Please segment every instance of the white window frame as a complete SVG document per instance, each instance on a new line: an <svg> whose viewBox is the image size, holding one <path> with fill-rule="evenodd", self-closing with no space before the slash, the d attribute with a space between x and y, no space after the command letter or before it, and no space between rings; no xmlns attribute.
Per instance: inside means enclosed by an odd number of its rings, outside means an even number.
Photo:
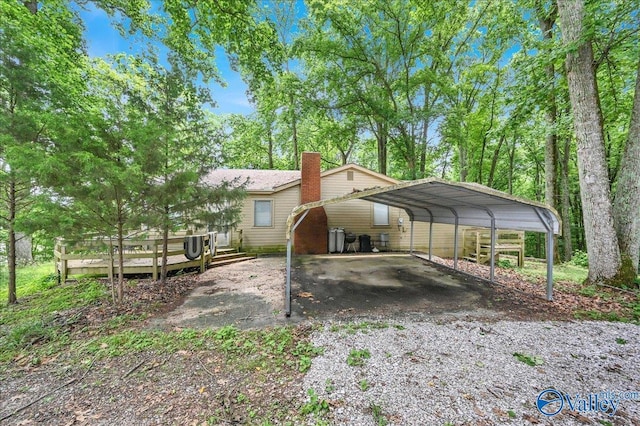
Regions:
<svg viewBox="0 0 640 426"><path fill-rule="evenodd" d="M379 203L374 202L372 209L372 222L373 226L390 226L390 215L389 206L385 204ZM384 216L386 212L386 218Z"/></svg>
<svg viewBox="0 0 640 426"><path fill-rule="evenodd" d="M274 211L274 203L272 199L259 199L254 201L254 219L253 223L254 227L259 228L268 228L273 227L274 219L273 221ZM269 203L269 223L261 224L258 223L258 205L262 203ZM265 211L260 213L266 213L266 209Z"/></svg>

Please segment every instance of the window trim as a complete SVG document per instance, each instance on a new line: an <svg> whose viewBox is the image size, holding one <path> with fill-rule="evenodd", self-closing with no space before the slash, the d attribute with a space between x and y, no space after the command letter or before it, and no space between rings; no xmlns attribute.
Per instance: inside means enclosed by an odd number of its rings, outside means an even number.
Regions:
<svg viewBox="0 0 640 426"><path fill-rule="evenodd" d="M274 204L275 204L273 199L254 199L253 202L253 228L274 228ZM270 203L270 208L269 225L257 225L257 207L258 203L264 203L266 202Z"/></svg>
<svg viewBox="0 0 640 426"><path fill-rule="evenodd" d="M372 204L372 227L390 227L391 223L390 218L390 206L382 203L378 203L374 202ZM376 223L376 206L378 206L386 208L386 223Z"/></svg>

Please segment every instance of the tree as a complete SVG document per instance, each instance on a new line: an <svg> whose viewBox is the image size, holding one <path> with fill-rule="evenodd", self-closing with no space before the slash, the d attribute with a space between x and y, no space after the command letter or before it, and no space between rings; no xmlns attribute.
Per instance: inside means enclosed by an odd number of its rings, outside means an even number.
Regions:
<svg viewBox="0 0 640 426"><path fill-rule="evenodd" d="M0 208L0 228L7 229L8 239L9 303L17 303L16 284L16 258L15 254L16 232L22 229L36 200L37 192L44 192L38 188L34 179L41 163L43 151L42 146L47 144L50 124L64 114L72 94L81 82L78 78L78 66L82 64L80 49L80 31L74 15L62 5L55 3L44 3L39 11L37 2L30 1L23 4L19 2L0 2Z"/></svg>
<svg viewBox="0 0 640 426"><path fill-rule="evenodd" d="M558 8L562 29L562 37L567 50L566 64L569 89L577 141L578 167L583 213L585 234L588 252L589 266L588 282L599 283L627 284L629 263L625 264L621 257L618 237L615 230L608 171L605 155L605 142L596 76L593 50L588 30L585 25L587 21L583 0L558 0ZM618 191L630 189L618 187Z"/></svg>
<svg viewBox="0 0 640 426"><path fill-rule="evenodd" d="M198 223L202 225L232 225L237 221L239 213L238 202L244 195L242 183L236 182L204 182L208 171L216 166L220 136L216 134L219 128L210 120L204 108L211 100L208 90L196 87L194 83L195 78L173 57L169 57L170 69L165 69L154 55L149 55L146 61L131 59L126 63L121 63L121 68L143 80L145 87L141 90L133 90L127 93L131 102L142 115L138 119L139 126L133 140L135 144L134 162L140 169L144 187L134 202L144 206L145 213L140 219L146 225L161 231L163 242L161 276L161 284L165 283L167 277L169 232L184 228L191 223Z"/></svg>
<svg viewBox="0 0 640 426"><path fill-rule="evenodd" d="M613 205L617 235L620 245L621 254L629 258L632 266L637 274L640 254L640 124L640 62L639 60L635 88L635 93L627 139L617 183L617 189Z"/></svg>

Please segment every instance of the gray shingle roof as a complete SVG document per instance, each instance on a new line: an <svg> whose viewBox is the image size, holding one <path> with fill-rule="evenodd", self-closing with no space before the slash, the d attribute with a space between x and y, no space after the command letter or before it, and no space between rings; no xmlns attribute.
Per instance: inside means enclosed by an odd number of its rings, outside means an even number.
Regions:
<svg viewBox="0 0 640 426"><path fill-rule="evenodd" d="M225 181L232 181L237 178L239 184L248 180L247 191L270 191L280 186L299 180L301 176L300 171L280 170L265 170L243 169L217 169L212 171L206 176L205 181L211 184L216 184Z"/></svg>

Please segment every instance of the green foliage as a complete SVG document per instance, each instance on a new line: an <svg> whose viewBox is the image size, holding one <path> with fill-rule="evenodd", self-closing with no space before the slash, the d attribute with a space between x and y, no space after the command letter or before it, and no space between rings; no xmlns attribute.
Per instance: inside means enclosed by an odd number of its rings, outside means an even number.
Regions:
<svg viewBox="0 0 640 426"><path fill-rule="evenodd" d="M501 259L497 261L497 266L502 268L511 269L514 267L508 259Z"/></svg>
<svg viewBox="0 0 640 426"><path fill-rule="evenodd" d="M581 266L576 266L570 263L562 263L564 264L554 265L553 269L554 275L554 282L565 281L578 284L582 284L587 277L588 270ZM541 278L546 278L546 263L542 262L534 262L530 261L525 263L524 267L519 269L519 273L520 273L526 276L538 279Z"/></svg>
<svg viewBox="0 0 640 426"><path fill-rule="evenodd" d="M570 262L569 263L575 266L583 267L584 268L588 268L589 265L588 260L588 254L584 251L576 250L573 254Z"/></svg>
<svg viewBox="0 0 640 426"><path fill-rule="evenodd" d="M361 391L365 392L370 388L370 384L369 383L366 379L362 379L358 384L359 387Z"/></svg>
<svg viewBox="0 0 640 426"><path fill-rule="evenodd" d="M69 340L69 332L80 319L80 312L82 307L107 299L106 287L102 284L91 279L81 280L77 283L58 285L56 276L46 273L52 269L50 264L38 266L29 266L18 269L18 290L22 300L18 305L0 306L0 344L4 349L0 354L0 362L8 361L20 353L27 351L31 352L41 345L49 345L55 348L65 345Z"/></svg>
<svg viewBox="0 0 640 426"><path fill-rule="evenodd" d="M359 350L355 349L352 349L349 354L346 361L349 366L364 366L365 360L371 358L371 353L366 349Z"/></svg>
<svg viewBox="0 0 640 426"><path fill-rule="evenodd" d="M315 346L311 343L307 341L299 341L296 346L293 352L294 356L298 357L298 370L303 373L309 370L311 366L312 358L321 354L324 353L324 348Z"/></svg>
<svg viewBox="0 0 640 426"><path fill-rule="evenodd" d="M386 426L388 423L388 421L385 414L382 409L379 405L373 402L371 402L369 406L371 410L375 424L379 426Z"/></svg>
<svg viewBox="0 0 640 426"><path fill-rule="evenodd" d="M544 364L544 362L541 358L537 356L533 356L516 352L512 354L516 359L530 366L536 366Z"/></svg>
<svg viewBox="0 0 640 426"><path fill-rule="evenodd" d="M627 340L622 338L616 338L616 343L622 345L626 344L627 342Z"/></svg>
<svg viewBox="0 0 640 426"><path fill-rule="evenodd" d="M316 392L312 389L308 389L307 394L309 397L309 401L307 402L301 407L300 412L303 415L308 415L312 414L317 416L321 416L327 413L330 407L328 401L324 399L320 399Z"/></svg>

